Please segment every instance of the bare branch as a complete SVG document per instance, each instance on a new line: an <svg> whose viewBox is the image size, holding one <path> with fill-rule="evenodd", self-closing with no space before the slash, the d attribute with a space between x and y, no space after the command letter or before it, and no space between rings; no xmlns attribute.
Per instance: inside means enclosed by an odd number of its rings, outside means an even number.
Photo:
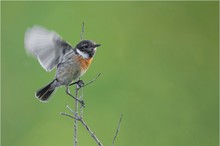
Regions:
<svg viewBox="0 0 220 146"><path fill-rule="evenodd" d="M78 86L76 86L75 91L76 92L75 95L76 96L75 103L75 109L74 118L75 116L74 123L74 146L77 146L77 126L78 128L77 123L78 109L78 100L77 102L78 98Z"/></svg>
<svg viewBox="0 0 220 146"><path fill-rule="evenodd" d="M76 118L66 113L61 112L60 115L63 115L74 119Z"/></svg>
<svg viewBox="0 0 220 146"><path fill-rule="evenodd" d="M84 21L82 24L82 31L80 36L81 42L83 40L84 28Z"/></svg>
<svg viewBox="0 0 220 146"><path fill-rule="evenodd" d="M114 142L115 142L117 136L120 129L120 125L122 120L123 114L121 114L120 119L118 124L118 128L117 129L115 135L113 139L112 144L111 146L114 146Z"/></svg>
<svg viewBox="0 0 220 146"><path fill-rule="evenodd" d="M98 79L98 77L102 74L100 73L95 77L97 78L95 78L89 82L84 85L83 87L84 87L92 83Z"/></svg>
<svg viewBox="0 0 220 146"><path fill-rule="evenodd" d="M66 104L66 107L74 114L76 113L69 107L70 106Z"/></svg>
<svg viewBox="0 0 220 146"><path fill-rule="evenodd" d="M86 129L90 134L92 137L96 142L99 146L104 146L102 144L96 136L94 132L92 132L88 125L84 122L83 118L79 118L79 121L83 124Z"/></svg>
<svg viewBox="0 0 220 146"><path fill-rule="evenodd" d="M99 139L97 138L94 132L92 132L92 131L89 127L85 122L82 117L77 117L79 116L75 117L74 117L66 113L62 113L64 112L60 113L60 114L71 118L75 120L76 121L80 121L86 129L88 131L92 137L96 142L99 146L103 146ZM76 141L76 145L77 143L76 139L74 139L74 145Z"/></svg>
<svg viewBox="0 0 220 146"><path fill-rule="evenodd" d="M96 136L94 132L92 132L92 131L89 127L85 122L83 119L82 115L83 113L83 108L80 108L81 110L79 114L78 113L79 108L78 106L78 102L79 98L78 95L79 89L82 89L82 94L81 92L82 96L80 98L84 97L83 96L83 88L77 84L77 82L76 81L75 95L76 99L75 100L75 111L73 111L66 103L66 107L71 111L72 114L73 112L74 116L72 116L66 113L61 113L61 115L64 115L73 119L74 119L74 146L77 146L77 129L78 127L77 122L79 121L86 129L90 134L91 136L99 146L103 146L103 145L100 141ZM120 129L120 125L122 120L123 114L121 114L117 129L112 142L111 146L114 146L115 141L118 135ZM90 84L94 82L100 75L100 73L99 73L96 78L95 78L91 81L89 83L85 84L85 86Z"/></svg>

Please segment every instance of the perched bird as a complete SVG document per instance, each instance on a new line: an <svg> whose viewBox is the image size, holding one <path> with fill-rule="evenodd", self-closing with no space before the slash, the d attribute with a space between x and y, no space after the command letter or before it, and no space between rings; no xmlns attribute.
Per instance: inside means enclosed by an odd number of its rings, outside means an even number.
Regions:
<svg viewBox="0 0 220 146"><path fill-rule="evenodd" d="M74 48L67 42L62 39L56 32L48 30L39 26L34 26L26 30L24 39L24 43L27 53L32 55L37 58L42 67L48 72L52 70L56 67L56 74L53 80L47 85L36 92L35 96L41 101L46 102L55 90L57 87L64 86L66 87L66 93L77 100L82 104L85 103L81 100L77 99L72 95L70 94L69 90L69 86L74 80L76 81L86 72L90 65L96 52L96 48L101 45L96 43L90 40L83 40L78 43Z"/></svg>

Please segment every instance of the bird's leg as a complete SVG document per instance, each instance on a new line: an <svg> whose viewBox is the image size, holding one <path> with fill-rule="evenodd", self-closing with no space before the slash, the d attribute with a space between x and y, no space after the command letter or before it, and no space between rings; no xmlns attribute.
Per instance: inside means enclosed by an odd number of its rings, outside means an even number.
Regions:
<svg viewBox="0 0 220 146"><path fill-rule="evenodd" d="M73 85L76 84L78 85L78 88L80 88L84 87L84 83L82 79L81 81L79 78L79 80L68 85L71 86Z"/></svg>
<svg viewBox="0 0 220 146"><path fill-rule="evenodd" d="M70 93L68 85L66 87L66 93L73 98L79 102L80 102L82 107L85 107L85 102L82 100L80 100L74 96Z"/></svg>

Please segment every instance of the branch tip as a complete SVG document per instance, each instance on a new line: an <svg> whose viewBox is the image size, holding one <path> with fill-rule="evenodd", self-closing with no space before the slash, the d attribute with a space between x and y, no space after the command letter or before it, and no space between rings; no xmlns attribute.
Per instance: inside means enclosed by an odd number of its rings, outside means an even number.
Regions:
<svg viewBox="0 0 220 146"><path fill-rule="evenodd" d="M83 40L84 28L84 21L82 24L82 31L80 36L81 42Z"/></svg>
<svg viewBox="0 0 220 146"><path fill-rule="evenodd" d="M66 104L66 106L74 115L75 112L70 108L68 104Z"/></svg>
<svg viewBox="0 0 220 146"><path fill-rule="evenodd" d="M115 142L117 136L120 129L120 125L122 120L123 114L121 112L120 118L116 132L112 142L112 145L110 146L114 146L114 142Z"/></svg>
<svg viewBox="0 0 220 146"><path fill-rule="evenodd" d="M66 113L62 112L61 111L60 115L69 117L75 119L76 119L76 118Z"/></svg>
<svg viewBox="0 0 220 146"><path fill-rule="evenodd" d="M84 85L84 87L94 82L100 77L101 73L99 73L94 79Z"/></svg>

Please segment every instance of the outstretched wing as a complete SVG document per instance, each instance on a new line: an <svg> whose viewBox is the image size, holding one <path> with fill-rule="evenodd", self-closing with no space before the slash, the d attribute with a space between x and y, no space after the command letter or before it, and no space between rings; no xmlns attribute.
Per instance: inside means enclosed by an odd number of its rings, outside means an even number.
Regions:
<svg viewBox="0 0 220 146"><path fill-rule="evenodd" d="M24 43L27 53L35 56L39 61L41 65L46 71L50 71L61 61L63 56L67 53L72 50L72 49L71 45L70 45L59 36L56 32L50 31L46 29L39 26L34 26L34 27L27 29L26 33L25 34Z"/></svg>

